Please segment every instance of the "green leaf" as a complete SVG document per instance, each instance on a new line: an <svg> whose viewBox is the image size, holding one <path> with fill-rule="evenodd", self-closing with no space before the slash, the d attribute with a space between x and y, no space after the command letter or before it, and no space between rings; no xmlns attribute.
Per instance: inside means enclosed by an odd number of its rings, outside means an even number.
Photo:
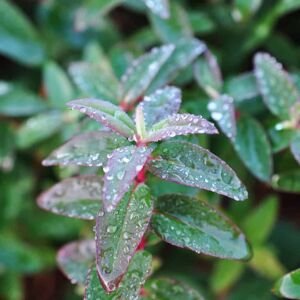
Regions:
<svg viewBox="0 0 300 300"><path fill-rule="evenodd" d="M59 165L64 166L68 165L91 166L103 166L107 161L107 157L113 150L117 148L122 147L129 145L129 142L123 137L112 132L98 130L100 131L95 131L84 133L74 137L65 144L60 147L51 153L42 163L45 166Z"/></svg>
<svg viewBox="0 0 300 300"><path fill-rule="evenodd" d="M300 170L293 170L289 171L286 171L278 174L274 174L272 177L271 184L273 188L277 190L289 192L298 193L300 192Z"/></svg>
<svg viewBox="0 0 300 300"><path fill-rule="evenodd" d="M114 209L127 191L128 191L133 183L135 178L144 166L153 149L152 147L137 147L132 145L125 147L119 148L113 151L108 160L107 166L103 169L105 173L104 179L103 194L103 199L105 207L109 212Z"/></svg>
<svg viewBox="0 0 300 300"><path fill-rule="evenodd" d="M280 130L276 129L276 125L271 127L268 131L272 145L272 149L274 153L276 153L289 147L292 141L295 136L295 131L290 129L286 129Z"/></svg>
<svg viewBox="0 0 300 300"><path fill-rule="evenodd" d="M208 13L202 11L196 10L192 10L188 12L189 23L191 24L192 30L194 34L198 35L212 32L216 29L216 25L211 17Z"/></svg>
<svg viewBox="0 0 300 300"><path fill-rule="evenodd" d="M146 279L149 275L151 268L152 259L151 254L145 251L138 251L133 257L128 267L128 269L123 279L120 284L119 288L111 293L107 294L101 285L99 279L96 267L93 267L90 271L87 278L85 290L85 300L95 300L99 299L103 300L126 299L138 299L140 291Z"/></svg>
<svg viewBox="0 0 300 300"><path fill-rule="evenodd" d="M300 299L300 269L298 269L285 275L277 281L274 287L273 291L277 296L286 298L291 299Z"/></svg>
<svg viewBox="0 0 300 300"><path fill-rule="evenodd" d="M251 243L255 245L263 243L268 237L276 221L278 212L278 198L275 196L270 196L265 198L261 204L248 214L242 225L242 227L247 237Z"/></svg>
<svg viewBox="0 0 300 300"><path fill-rule="evenodd" d="M299 164L300 164L300 134L298 134L292 141L290 146L292 154Z"/></svg>
<svg viewBox="0 0 300 300"><path fill-rule="evenodd" d="M46 139L58 131L62 127L63 123L63 114L59 112L55 111L51 111L46 113L40 114L29 119L20 127L17 133L17 145L22 149L28 148L41 141Z"/></svg>
<svg viewBox="0 0 300 300"><path fill-rule="evenodd" d="M48 62L44 68L44 82L46 90L47 96L50 101L55 108L65 108L65 102L72 100L74 94L72 86L67 76L61 67L54 62Z"/></svg>
<svg viewBox="0 0 300 300"><path fill-rule="evenodd" d="M259 179L268 182L272 173L272 161L271 148L265 132L262 126L254 119L246 115L242 115L239 119L237 123L237 134L235 140L233 141L233 145L236 151L239 156L251 173Z"/></svg>
<svg viewBox="0 0 300 300"><path fill-rule="evenodd" d="M122 110L117 106L108 102L102 100L96 99L79 99L66 103L72 109L78 110L83 113L87 115L91 118L104 125L108 127L114 131L126 137L132 137L135 130L135 126L133 122L129 116Z"/></svg>
<svg viewBox="0 0 300 300"><path fill-rule="evenodd" d="M235 14L237 14L241 17L239 17L242 21L245 20L246 20L258 10L262 4L263 1L261 0L250 1L246 0L234 0Z"/></svg>
<svg viewBox="0 0 300 300"><path fill-rule="evenodd" d="M145 184L140 184L131 192L127 193L114 211L110 212L100 210L96 220L96 248L97 268L103 287L108 291L113 291L118 287L121 280L135 251L147 229L153 209L153 205L149 189Z"/></svg>
<svg viewBox="0 0 300 300"><path fill-rule="evenodd" d="M156 279L148 280L145 286L146 295L145 300L152 300L156 299L165 300L204 300L204 297L200 294L194 289L186 284L172 279L166 278L158 278Z"/></svg>
<svg viewBox="0 0 300 300"><path fill-rule="evenodd" d="M121 98L124 103L128 105L134 103L139 97L143 95L149 86L164 64L168 59L174 50L174 45L165 45L159 48L154 48L149 52L140 57L134 61L121 78L122 92Z"/></svg>
<svg viewBox="0 0 300 300"><path fill-rule="evenodd" d="M0 81L0 115L13 116L11 117L28 116L40 112L46 109L46 103L43 102L42 99L33 93L32 92L8 82Z"/></svg>
<svg viewBox="0 0 300 300"><path fill-rule="evenodd" d="M195 198L176 194L174 195L166 195L158 198L155 204L155 211L151 220L151 226L155 232L164 240L169 243L176 246L189 249L197 253L201 253L222 258L233 259L249 259L251 256L251 251L245 237L239 229L228 219L222 214L206 203Z"/></svg>
<svg viewBox="0 0 300 300"><path fill-rule="evenodd" d="M152 12L153 13L161 18L166 19L167 19L170 17L169 6L169 0L143 0L148 7Z"/></svg>
<svg viewBox="0 0 300 300"><path fill-rule="evenodd" d="M211 101L208 105L208 109L211 113L211 115L212 119L216 121L224 134L230 139L234 140L236 135L236 129L235 108L233 102L234 102L233 98L227 95L222 95L216 99Z"/></svg>
<svg viewBox="0 0 300 300"><path fill-rule="evenodd" d="M281 64L276 61L273 57L266 53L257 53L254 60L255 68L255 74L258 85L262 96L267 106L273 114L284 120L289 118L290 109L300 97L297 91L295 86L290 78L288 73L283 69Z"/></svg>
<svg viewBox="0 0 300 300"><path fill-rule="evenodd" d="M88 271L90 267L95 261L95 240L83 240L81 241L77 241L69 243L63 246L59 251L57 255L57 262L59 266L62 271L74 285L76 283L84 284Z"/></svg>
<svg viewBox="0 0 300 300"><path fill-rule="evenodd" d="M26 65L39 65L45 60L45 51L43 45L42 45L37 33L30 22L17 6L14 5L11 1L1 0L0 3L0 53L1 53L17 61Z"/></svg>
<svg viewBox="0 0 300 300"><path fill-rule="evenodd" d="M154 153L155 159L149 161L148 165L150 172L164 180L176 182L181 184L208 190L230 197L236 200L243 200L247 198L247 192L245 187L238 178L232 169L222 160L207 150L199 146L187 142L169 141L160 144Z"/></svg>
<svg viewBox="0 0 300 300"><path fill-rule="evenodd" d="M62 215L70 217L91 220L95 219L98 212L102 205L102 178L95 175L81 175L81 176L65 179L64 181L60 182L41 194L38 199L38 205L42 208L50 211L56 214Z"/></svg>
<svg viewBox="0 0 300 300"><path fill-rule="evenodd" d="M173 43L178 41L182 37L192 37L192 30L191 25L189 22L188 16L184 9L177 3L170 1L170 17L166 19L166 18L162 19L162 18L154 14L150 14L150 18L151 24L155 32L160 39L164 42L169 43L167 42Z"/></svg>
<svg viewBox="0 0 300 300"><path fill-rule="evenodd" d="M1 142L0 153L0 171L1 169L6 170L11 170L14 164L14 159L13 155L15 147L15 137L13 129L10 123L3 121L1 122L0 123L0 138Z"/></svg>

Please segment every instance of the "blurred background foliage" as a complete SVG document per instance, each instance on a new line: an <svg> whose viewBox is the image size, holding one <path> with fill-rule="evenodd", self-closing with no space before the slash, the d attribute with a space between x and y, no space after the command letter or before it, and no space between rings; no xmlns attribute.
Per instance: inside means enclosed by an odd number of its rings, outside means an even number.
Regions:
<svg viewBox="0 0 300 300"><path fill-rule="evenodd" d="M289 132L285 131L280 135L274 129L277 120L263 105L252 76L254 53L264 50L277 58L291 73L297 86L300 91L300 0L206 0L200 1L170 0L170 18L166 20L152 13L141 0L68 0L18 1L0 0L0 206L0 289L1 299L13 300L24 299L81 299L81 291L74 289L56 268L55 256L58 248L66 242L87 236L91 225L85 222L54 215L38 209L35 200L41 191L58 181L78 172L75 168L58 168L46 169L41 166L41 160L79 130L87 130L95 125L81 120L78 115L65 107L66 102L87 93L97 93L97 72L91 79L91 86L82 85L70 67L71 62L80 61L100 62L102 73L110 67L119 79L132 60L156 45L175 42L182 36L195 36L206 43L219 62L224 80L223 90L232 96L240 112L251 116L251 122L244 125L245 131L240 135L250 138L243 144L248 154L240 159L225 135L197 138L197 142L208 147L233 167L246 184L250 194L250 199L240 204L202 191L198 196L222 207L233 220L243 229L253 246L254 258L246 263L219 260L197 255L188 251L160 244L149 248L158 257L157 264L161 267L155 272L183 280L202 292L207 299L250 300L266 300L277 299L270 291L275 281L286 272L299 267L300 259L299 213L300 206L297 202L300 189L300 169L288 150L282 150L289 141ZM209 98L201 88L201 80L193 79L193 70L191 66L181 72L174 83L183 88L183 111L210 117L207 106ZM149 182L155 195L172 192L199 193L193 189L169 183L150 177ZM283 174L282 180L275 183L269 177L274 174ZM273 163L267 163L271 157L271 151L264 159L265 151L269 146L273 153ZM252 162L259 161L253 168L243 164L250 157ZM258 139L260 135L266 135L267 143ZM247 126L257 133L249 132ZM200 69L204 68L199 59ZM88 171L81 167L83 173Z"/></svg>

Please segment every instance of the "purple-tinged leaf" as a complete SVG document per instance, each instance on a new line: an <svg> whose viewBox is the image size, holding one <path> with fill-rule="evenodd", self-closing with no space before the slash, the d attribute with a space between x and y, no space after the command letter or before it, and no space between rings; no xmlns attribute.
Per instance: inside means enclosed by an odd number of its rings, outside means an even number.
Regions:
<svg viewBox="0 0 300 300"><path fill-rule="evenodd" d="M234 102L233 98L227 95L223 95L218 98L209 102L208 106L208 110L211 112L211 116L213 120L217 122L222 131L228 138L233 139L235 138L237 129L236 124Z"/></svg>
<svg viewBox="0 0 300 300"><path fill-rule="evenodd" d="M132 137L134 133L135 127L133 122L129 116L117 106L105 101L97 99L79 99L66 103L72 109L78 110L83 113L87 115L91 118L104 125L110 128L114 131L126 137Z"/></svg>
<svg viewBox="0 0 300 300"><path fill-rule="evenodd" d="M148 7L153 13L157 15L163 19L166 19L170 17L169 4L169 0L143 0Z"/></svg>
<svg viewBox="0 0 300 300"><path fill-rule="evenodd" d="M210 122L203 118L203 117L190 114L173 114L173 115L162 121L154 125L149 132L147 137L143 140L146 142L154 142L173 137L180 135L197 134L204 134L202 133L210 134L214 134L218 133L218 132L214 125Z"/></svg>
<svg viewBox="0 0 300 300"><path fill-rule="evenodd" d="M152 155L156 158L148 162L149 171L164 180L175 182L181 184L211 191L227 196L236 200L245 200L248 196L246 188L238 178L233 170L223 161L215 155L199 146L187 142L171 141L161 143Z"/></svg>
<svg viewBox="0 0 300 300"><path fill-rule="evenodd" d="M104 168L105 175L104 179L103 194L103 199L105 207L108 211L113 210L124 195L129 189L138 173L141 171L148 158L153 150L152 146L147 148L143 146L139 147L133 145L114 150L110 156L107 164Z"/></svg>
<svg viewBox="0 0 300 300"><path fill-rule="evenodd" d="M99 210L102 206L102 190L103 182L102 178L96 175L82 175L80 176L66 179L53 186L48 190L41 194L38 199L38 205L42 208L50 211L56 214L62 215L75 218L91 220L95 218Z"/></svg>
<svg viewBox="0 0 300 300"><path fill-rule="evenodd" d="M94 167L101 166L107 162L107 157L114 149L125 146L129 145L129 142L123 137L112 132L106 131L96 131L94 132L88 132L80 135L73 138L53 152L43 161L43 165L46 166L59 165L63 166L70 165L89 166Z"/></svg>
<svg viewBox="0 0 300 300"><path fill-rule="evenodd" d="M136 101L139 97L143 95L161 68L170 56L174 50L174 45L165 45L159 48L154 48L149 52L135 60L132 64L127 70L121 80L122 88L122 101L127 104L130 104Z"/></svg>
<svg viewBox="0 0 300 300"><path fill-rule="evenodd" d="M292 154L299 164L300 164L300 134L298 134L296 138L292 141L290 146Z"/></svg>
<svg viewBox="0 0 300 300"><path fill-rule="evenodd" d="M145 184L140 184L132 191L126 193L117 207L114 211L110 212L101 209L96 219L96 252L97 268L103 287L108 291L112 291L117 288L123 276L127 269L133 255L147 229L153 209L153 204L149 188Z"/></svg>
<svg viewBox="0 0 300 300"><path fill-rule="evenodd" d="M255 74L259 89L262 96L267 106L273 114L284 120L289 118L289 111L293 104L300 98L295 86L294 85L287 72L283 68L281 64L277 62L275 58L266 53L259 53L255 55L254 61L255 69Z"/></svg>
<svg viewBox="0 0 300 300"><path fill-rule="evenodd" d="M99 299L104 300L114 300L119 299L134 300L139 299L139 293L147 278L150 275L152 259L151 254L145 251L138 251L133 257L123 278L118 289L108 294L99 283L99 279L96 266L90 269L86 282L85 295L85 300L95 300Z"/></svg>
<svg viewBox="0 0 300 300"><path fill-rule="evenodd" d="M73 284L77 283L84 284L88 271L91 266L95 261L95 255L96 251L95 242L94 240L84 240L80 241L77 241L67 244L60 249L57 255L57 261L60 268L63 272Z"/></svg>
<svg viewBox="0 0 300 300"><path fill-rule="evenodd" d="M144 112L144 117L146 125L146 128L151 128L151 126L160 121L173 114L178 112L181 102L181 90L175 87L169 86L157 90L153 93L149 95L144 97L143 101L140 103L138 107L142 107L142 111Z"/></svg>

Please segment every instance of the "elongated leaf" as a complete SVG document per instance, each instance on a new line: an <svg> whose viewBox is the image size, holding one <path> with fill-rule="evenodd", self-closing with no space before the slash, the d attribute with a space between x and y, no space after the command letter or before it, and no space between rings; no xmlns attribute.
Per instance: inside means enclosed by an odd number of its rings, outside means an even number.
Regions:
<svg viewBox="0 0 300 300"><path fill-rule="evenodd" d="M45 51L43 45L42 45L37 33L30 22L25 16L11 1L1 0L0 3L0 52L26 65L40 65L45 58Z"/></svg>
<svg viewBox="0 0 300 300"><path fill-rule="evenodd" d="M273 188L277 190L289 192L298 193L300 192L300 170L290 170L292 171L287 171L277 174L273 175L271 183Z"/></svg>
<svg viewBox="0 0 300 300"><path fill-rule="evenodd" d="M300 269L298 269L285 275L277 281L277 282L274 287L273 291L276 295L280 297L284 297L290 299L300 299Z"/></svg>
<svg viewBox="0 0 300 300"><path fill-rule="evenodd" d="M81 99L72 101L67 104L70 108L77 110L87 115L91 118L104 125L110 128L114 131L126 137L131 137L134 133L135 126L133 122L128 115L124 112L118 107L108 102L102 100L96 99Z"/></svg>
<svg viewBox="0 0 300 300"><path fill-rule="evenodd" d="M166 19L170 17L169 6L169 0L143 0L145 3L153 13L164 19Z"/></svg>
<svg viewBox="0 0 300 300"><path fill-rule="evenodd" d="M107 131L96 131L92 132L87 132L73 138L53 152L42 162L44 166L60 165L63 166L68 165L91 166L103 166L107 161L107 157L114 149L125 146L129 145L129 142L124 138L114 133Z"/></svg>
<svg viewBox="0 0 300 300"><path fill-rule="evenodd" d="M300 135L299 133L295 139L294 138L290 146L292 154L299 164L300 164Z"/></svg>
<svg viewBox="0 0 300 300"><path fill-rule="evenodd" d="M146 142L151 142L158 141L180 135L197 134L214 134L218 133L218 132L214 125L205 119L200 116L189 114L173 114L166 119L161 121L153 126L149 132L147 137L145 139Z"/></svg>
<svg viewBox="0 0 300 300"><path fill-rule="evenodd" d="M135 60L132 64L127 70L125 74L121 79L122 89L122 101L127 104L135 102L139 97L143 95L155 77L174 50L174 45L165 45L159 48L154 48L149 52Z"/></svg>
<svg viewBox="0 0 300 300"><path fill-rule="evenodd" d="M139 298L139 294L142 287L146 279L149 275L151 268L152 257L149 252L143 251L138 251L133 257L128 267L128 269L123 279L120 284L119 288L111 293L107 294L99 282L99 279L96 266L90 270L86 283L85 296L84 300L95 300L99 299L104 300L110 300L119 299L134 300Z"/></svg>
<svg viewBox="0 0 300 300"><path fill-rule="evenodd" d="M206 48L205 44L199 40L192 38L181 38L174 43L176 49L172 53L169 58L164 64L150 85L147 90L147 94L154 92L157 89L165 85L175 79L178 74L184 69L188 66L202 53L203 53Z"/></svg>
<svg viewBox="0 0 300 300"><path fill-rule="evenodd" d="M44 82L46 89L48 99L49 99L54 107L64 108L66 102L72 100L74 91L72 86L68 78L64 72L56 63L52 62L48 62L44 68Z"/></svg>
<svg viewBox="0 0 300 300"><path fill-rule="evenodd" d="M256 78L260 91L267 106L273 114L283 119L289 119L289 111L292 105L299 99L299 95L287 72L283 69L281 64L276 61L273 57L266 53L257 53L254 60L255 68L255 74Z"/></svg>
<svg viewBox="0 0 300 300"><path fill-rule="evenodd" d="M155 205L155 212L152 217L151 222L151 226L158 235L164 240L174 245L192 250L192 251L222 258L237 259L249 259L251 255L251 251L245 237L238 228L231 223L225 216L207 204L194 198L182 195L167 195L159 197Z"/></svg>
<svg viewBox="0 0 300 300"><path fill-rule="evenodd" d="M211 113L211 115L212 119L216 121L220 127L222 131L228 138L233 139L235 138L237 129L236 127L235 110L233 102L233 98L227 95L223 95L208 104L208 108Z"/></svg>
<svg viewBox="0 0 300 300"><path fill-rule="evenodd" d="M154 155L158 155L156 159L150 160L148 164L150 172L163 179L169 181L173 181L182 184L212 191L232 198L236 200L242 200L246 199L248 195L245 187L238 178L232 169L222 160L207 150L199 146L185 142L165 142L158 146L154 154Z"/></svg>
<svg viewBox="0 0 300 300"><path fill-rule="evenodd" d="M237 123L237 134L235 139L233 143L234 148L245 165L254 176L263 181L269 181L272 173L272 161L271 148L265 132L261 125L255 120L250 117L246 116L241 116Z"/></svg>
<svg viewBox="0 0 300 300"><path fill-rule="evenodd" d="M88 63L90 62L80 62L76 63L72 63L69 68L69 72L72 78L76 85L83 94L88 97L93 97L98 98L117 103L119 98L119 85L115 77L109 72L104 72L103 68L100 62Z"/></svg>
<svg viewBox="0 0 300 300"><path fill-rule="evenodd" d="M88 271L90 267L95 261L95 255L96 251L95 242L94 240L81 240L83 241L78 241L67 244L60 249L57 255L57 261L60 268L63 272L73 284L77 283L84 284Z"/></svg>
<svg viewBox="0 0 300 300"><path fill-rule="evenodd" d="M178 112L181 102L181 90L175 87L168 86L157 90L153 93L148 96L145 96L143 100L139 105L144 113L144 119L146 124L146 128L151 128L151 126L160 121L164 119L168 116Z"/></svg>
<svg viewBox="0 0 300 300"><path fill-rule="evenodd" d="M108 291L114 291L118 286L138 245L148 226L150 219L153 207L149 188L143 184L137 186L133 192L127 192L116 209L112 212L108 212L104 210L100 210L96 221L96 247L97 268L103 287Z"/></svg>
<svg viewBox="0 0 300 300"><path fill-rule="evenodd" d="M83 175L77 177L69 178L55 185L45 192L40 195L38 199L38 205L42 208L50 211L54 213L71 217L90 220L95 219L96 216L99 210L102 206L102 178L95 175Z"/></svg>
<svg viewBox="0 0 300 300"><path fill-rule="evenodd" d="M137 147L132 145L114 150L110 156L107 165L104 169L105 174L104 181L103 194L103 198L104 204L107 210L110 211L115 208L118 203L129 189L137 175L142 169L153 149L154 148L141 147Z"/></svg>

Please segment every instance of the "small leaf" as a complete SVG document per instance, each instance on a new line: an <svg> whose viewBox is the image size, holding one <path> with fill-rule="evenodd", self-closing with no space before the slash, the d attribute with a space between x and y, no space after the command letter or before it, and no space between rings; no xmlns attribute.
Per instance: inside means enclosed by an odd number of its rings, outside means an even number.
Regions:
<svg viewBox="0 0 300 300"><path fill-rule="evenodd" d="M200 116L189 114L173 114L166 119L161 121L153 126L149 132L147 137L143 140L146 142L155 142L177 136L181 135L196 134L214 134L218 133L218 132L214 125L205 119Z"/></svg>
<svg viewBox="0 0 300 300"><path fill-rule="evenodd" d="M274 189L287 192L298 193L300 192L300 170L292 170L290 171L286 171L272 176L271 184Z"/></svg>
<svg viewBox="0 0 300 300"><path fill-rule="evenodd" d="M111 293L107 294L106 292L100 284L96 266L95 268L94 266L89 272L86 283L85 294L85 300L95 300L99 299L104 300L110 300L119 299L134 300L139 298L139 294L142 287L146 279L149 275L151 268L152 259L151 254L145 251L138 251L133 257L129 265L126 273L123 280L122 280L118 289Z"/></svg>
<svg viewBox="0 0 300 300"><path fill-rule="evenodd" d="M274 287L273 291L276 295L280 297L284 297L290 299L300 299L300 269L298 269L285 275L277 281L277 282Z"/></svg>
<svg viewBox="0 0 300 300"><path fill-rule="evenodd" d="M239 156L251 173L259 179L268 182L272 173L272 161L271 148L267 137L262 126L254 119L250 117L244 115L240 117L237 123L237 134L235 140L233 141L233 145L235 149Z"/></svg>
<svg viewBox="0 0 300 300"><path fill-rule="evenodd" d="M181 90L175 87L168 86L161 89L156 90L155 92L147 96L145 96L143 100L139 105L142 109L144 113L144 117L146 125L146 128L151 128L151 126L160 121L164 119L168 116L178 112L181 102Z"/></svg>
<svg viewBox="0 0 300 300"><path fill-rule="evenodd" d="M92 132L87 132L73 138L53 152L42 162L44 166L60 165L61 166L71 165L88 166L103 166L107 161L107 157L114 149L125 146L129 145L129 142L124 138L112 132L106 131L96 131Z"/></svg>
<svg viewBox="0 0 300 300"><path fill-rule="evenodd" d="M256 78L260 91L267 106L273 114L277 116L282 119L289 119L289 111L291 107L295 102L299 100L299 95L294 85L287 72L283 69L281 64L276 61L273 57L266 53L257 53L254 59L255 69L255 74Z"/></svg>
<svg viewBox="0 0 300 300"><path fill-rule="evenodd" d="M202 53L203 53L206 48L205 44L199 40L192 38L180 38L178 41L177 39L175 44L175 49L172 53L169 58L160 69L160 70L150 85L147 90L147 94L152 93L159 88L163 87L165 85L175 79L178 74L184 69L188 66Z"/></svg>
<svg viewBox="0 0 300 300"><path fill-rule="evenodd" d="M151 222L151 226L154 230L161 238L170 244L189 249L197 253L201 253L222 258L233 259L249 259L251 256L251 251L245 237L239 229L231 223L232 222L215 209L204 202L191 197L176 194L174 195L166 195L158 198L155 204L155 212L152 217Z"/></svg>
<svg viewBox="0 0 300 300"><path fill-rule="evenodd" d="M230 197L236 200L242 200L246 199L248 195L245 187L238 178L232 169L222 160L207 150L199 146L186 142L177 142L167 141L169 142L164 142L158 146L154 154L159 156L148 162L149 170L155 175L165 180L175 182L181 184L208 190Z"/></svg>
<svg viewBox="0 0 300 300"><path fill-rule="evenodd" d="M103 194L103 198L104 204L107 210L110 211L114 209L123 196L129 189L134 180L137 175L142 169L153 149L154 148L140 147L133 146L130 146L119 148L113 151L108 161L107 165L104 169L105 174L104 181Z"/></svg>
<svg viewBox="0 0 300 300"><path fill-rule="evenodd" d="M48 62L44 68L44 82L46 89L47 97L51 102L54 107L59 108L64 108L66 102L71 100L73 97L73 92L74 94L73 88L67 76L64 72L62 68L59 67L56 63L52 62Z"/></svg>
<svg viewBox="0 0 300 300"><path fill-rule="evenodd" d="M102 197L102 178L95 175L82 175L80 176L66 179L53 186L48 190L41 194L38 199L38 205L42 208L50 211L56 214L64 215L70 217L91 220L95 219L97 213L102 206L101 195Z"/></svg>
<svg viewBox="0 0 300 300"><path fill-rule="evenodd" d="M300 164L300 134L298 134L292 141L290 146L292 154L299 164Z"/></svg>
<svg viewBox="0 0 300 300"><path fill-rule="evenodd" d="M95 63L81 62L72 63L69 68L69 72L72 78L76 85L79 89L85 96L90 97L98 98L115 103L117 103L119 98L119 85L117 79L109 72L104 72L103 68L99 62Z"/></svg>
<svg viewBox="0 0 300 300"><path fill-rule="evenodd" d="M118 286L138 245L148 226L153 208L150 192L149 188L142 183L136 187L134 191L127 193L114 211L108 212L104 210L100 210L96 220L96 248L97 268L103 287L108 291L114 291Z"/></svg>
<svg viewBox="0 0 300 300"><path fill-rule="evenodd" d="M268 132L270 139L272 143L272 149L274 153L276 153L283 150L287 148L291 145L292 140L294 139L296 135L296 131L291 129L286 129L278 130L276 126L277 124L276 125L269 128Z"/></svg>
<svg viewBox="0 0 300 300"><path fill-rule="evenodd" d="M134 133L135 127L133 122L128 115L124 112L118 107L108 102L102 100L96 99L82 99L78 100L74 100L66 104L72 109L78 110L87 115L91 118L104 125L110 128L114 131L126 137L132 137Z"/></svg>
<svg viewBox="0 0 300 300"><path fill-rule="evenodd" d="M169 0L143 0L148 7L153 13L157 15L161 18L165 19L169 18L170 14L169 9Z"/></svg>
<svg viewBox="0 0 300 300"><path fill-rule="evenodd" d="M122 87L122 96L121 98L124 103L130 104L136 101L139 97L143 95L155 77L174 50L174 45L165 45L159 48L154 48L149 52L135 60L122 77L121 81Z"/></svg>
<svg viewBox="0 0 300 300"><path fill-rule="evenodd" d="M84 284L88 271L90 267L95 261L95 240L83 240L81 241L72 242L63 246L59 251L57 255L57 261L59 266L62 271L74 285L76 283Z"/></svg>
<svg viewBox="0 0 300 300"><path fill-rule="evenodd" d="M237 129L236 127L235 110L233 102L233 98L227 95L223 95L218 98L208 103L208 109L211 113L211 115L212 119L216 121L220 127L222 131L228 138L233 139L235 138Z"/></svg>

